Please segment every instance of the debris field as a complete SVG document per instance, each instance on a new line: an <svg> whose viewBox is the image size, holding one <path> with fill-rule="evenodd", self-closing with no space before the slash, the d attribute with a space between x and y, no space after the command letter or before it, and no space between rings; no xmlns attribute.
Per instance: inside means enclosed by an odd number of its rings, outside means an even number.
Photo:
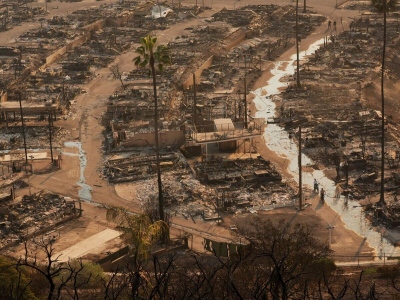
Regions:
<svg viewBox="0 0 400 300"><path fill-rule="evenodd" d="M260 136L265 121L250 117L248 93L263 70L263 64L273 60L295 44L295 6L264 5L243 7L233 10L225 9L215 14L200 26L188 27L184 35L173 37L168 44L173 64L157 75L159 103L159 120L163 185L167 200L167 210L187 217L200 216L211 220L222 211L237 213L293 204L295 193L268 160L259 157L253 139ZM6 92L2 94L1 113L1 146L3 150L22 152L22 118L26 123L26 141L30 148L49 149L50 135L56 148L61 147L68 135L65 129L57 125L59 119L75 118L75 96L86 92L82 86L94 78L97 69L109 67L118 55L138 48L139 39L155 29L165 29L200 14L206 7L165 6L169 12L165 17L150 4L125 3L118 6L107 5L43 21L40 28L27 31L17 39L16 47L1 47L3 76L0 81ZM299 124L304 132L302 142L305 152L318 163L337 170L337 180L345 193L357 199L376 194L379 188L379 106L371 99L377 88L373 81L379 70L379 56L381 52L382 16L369 13L352 23L350 31L338 30L327 36L324 45L303 64L300 73L303 88L299 91L292 82L285 92L274 98L279 105L278 121L296 136ZM152 85L147 70L133 68L131 72L118 73L118 65L113 69L123 84L109 97L106 113L101 117L105 130L104 143L105 163L99 171L112 184L129 183L136 187L139 202L143 205L155 189L154 112ZM387 152L386 188L395 201L399 179L395 173L399 159L396 116L388 116L386 128ZM399 41L397 19L394 15L388 18L388 32L390 64L387 77L394 82L398 76L396 47ZM307 37L314 29L326 22L326 18L310 10L299 15L300 40ZM388 103L395 109L394 95L388 94ZM386 216L398 216L394 208Z"/></svg>

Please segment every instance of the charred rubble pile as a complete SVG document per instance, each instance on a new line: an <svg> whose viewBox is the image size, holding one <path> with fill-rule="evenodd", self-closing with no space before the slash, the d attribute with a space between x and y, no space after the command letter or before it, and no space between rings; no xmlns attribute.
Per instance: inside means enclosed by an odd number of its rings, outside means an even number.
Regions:
<svg viewBox="0 0 400 300"><path fill-rule="evenodd" d="M0 233L1 237L0 248L6 247L15 242L20 242L42 232L46 232L51 226L70 218L78 214L79 209L75 207L75 201L65 198L55 194L45 192L41 192L28 196L24 196L20 202L2 204L0 207Z"/></svg>
<svg viewBox="0 0 400 300"><path fill-rule="evenodd" d="M266 209L271 208L271 205L288 206L293 205L293 192L289 186L283 181L281 176L270 162L259 156L255 158L239 159L232 160L219 157L212 157L206 161L195 163L195 169L198 179L205 184L216 188L218 192L216 203L217 208L234 212L241 209Z"/></svg>
<svg viewBox="0 0 400 300"><path fill-rule="evenodd" d="M27 148L32 149L45 149L49 147L49 130L48 125L38 125L26 127L25 132L25 141ZM10 151L24 148L24 141L21 126L10 126L5 130L1 130L0 137L0 150L6 150ZM69 135L69 131L65 129L60 127L55 126L52 129L52 147L57 148L62 147L64 142L68 139ZM35 121L39 122L40 118L36 118ZM10 155L14 154L12 152ZM41 121L45 122L44 120Z"/></svg>
<svg viewBox="0 0 400 300"><path fill-rule="evenodd" d="M196 216L211 216L215 214L215 198L216 192L214 188L203 184L195 178L192 171L185 158L178 151L166 152L165 149L161 149L160 158L160 165L162 174L163 194L164 200L168 211L181 215L186 218L192 218ZM157 183L156 179L157 175L155 151L149 146L137 148L136 154L130 154L126 153L116 154L108 160L104 169L103 175L108 178L109 182L115 184L129 183L136 187L136 199L144 210L148 205L152 198L157 199Z"/></svg>
<svg viewBox="0 0 400 300"><path fill-rule="evenodd" d="M28 22L32 20L39 19L47 14L47 12L44 7L35 6L31 5L28 6L26 2L16 1L10 1L3 4L0 8L1 19L0 26L0 31L5 31L9 30L14 27L19 25L24 22Z"/></svg>
<svg viewBox="0 0 400 300"><path fill-rule="evenodd" d="M104 174L109 178L109 182L114 183L137 181L146 179L156 174L156 156L150 148L147 151L143 151L124 158L110 158L107 162ZM171 170L185 169L185 162L178 152L166 152L162 151L160 155L160 165L163 173L167 173Z"/></svg>
<svg viewBox="0 0 400 300"><path fill-rule="evenodd" d="M260 157L254 159L250 158L246 159L226 160L222 158L211 158L204 162L198 162L195 166L196 173L201 180L210 184L229 183L231 186L240 185L244 183L255 183L260 184L272 182L281 182L282 178L281 176L268 161Z"/></svg>

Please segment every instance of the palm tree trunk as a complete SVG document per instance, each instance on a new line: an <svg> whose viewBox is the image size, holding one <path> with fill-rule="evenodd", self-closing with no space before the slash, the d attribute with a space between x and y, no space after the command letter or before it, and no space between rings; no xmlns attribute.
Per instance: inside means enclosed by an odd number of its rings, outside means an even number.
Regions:
<svg viewBox="0 0 400 300"><path fill-rule="evenodd" d="M379 202L381 205L385 204L384 189L384 169L385 139L385 112L384 89L384 81L385 63L386 41L386 31L387 27L386 23L387 19L386 4L386 0L383 0L383 22L384 20L383 29L383 47L382 52L381 75L381 104L382 108L381 125L381 178L380 197Z"/></svg>
<svg viewBox="0 0 400 300"><path fill-rule="evenodd" d="M297 65L297 88L300 88L300 79L299 56L299 44L298 27L298 12L299 0L296 0L296 15L295 19L296 23L295 25L296 45Z"/></svg>
<svg viewBox="0 0 400 300"><path fill-rule="evenodd" d="M152 73L153 81L154 104L154 108L155 134L155 145L156 143L155 150L156 154L157 176L158 185L159 199L159 216L160 220L164 220L164 206L162 186L161 177L160 161L159 148L159 144L158 115L158 102L157 97L156 76L154 56L152 54L150 60L150 65Z"/></svg>

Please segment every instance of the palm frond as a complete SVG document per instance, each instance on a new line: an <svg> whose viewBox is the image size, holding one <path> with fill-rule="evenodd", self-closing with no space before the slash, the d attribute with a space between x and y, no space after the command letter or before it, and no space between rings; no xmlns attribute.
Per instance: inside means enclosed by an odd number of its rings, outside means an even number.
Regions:
<svg viewBox="0 0 400 300"><path fill-rule="evenodd" d="M107 220L115 222L117 225L116 229L122 233L122 238L129 244L133 245L138 253L148 252L154 242L158 240L162 235L164 233L168 231L168 225L163 221L157 221L153 223L148 215L143 214L139 215L130 214L127 210L121 207L110 207L107 211Z"/></svg>
<svg viewBox="0 0 400 300"><path fill-rule="evenodd" d="M134 51L139 55L133 60L135 65L142 68L149 67L152 62L153 58L155 63L158 70L161 71L164 69L164 65L171 65L171 57L169 53L169 48L164 45L158 45L156 48L157 38L149 35L140 39L141 45ZM149 73L151 76L151 71Z"/></svg>

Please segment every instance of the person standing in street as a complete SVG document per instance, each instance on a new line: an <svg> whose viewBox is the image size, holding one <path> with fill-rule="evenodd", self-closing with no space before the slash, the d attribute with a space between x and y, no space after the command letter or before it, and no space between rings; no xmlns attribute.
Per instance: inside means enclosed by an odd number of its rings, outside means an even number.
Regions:
<svg viewBox="0 0 400 300"><path fill-rule="evenodd" d="M314 178L314 192L318 192L317 193L319 192L319 188L317 180Z"/></svg>

